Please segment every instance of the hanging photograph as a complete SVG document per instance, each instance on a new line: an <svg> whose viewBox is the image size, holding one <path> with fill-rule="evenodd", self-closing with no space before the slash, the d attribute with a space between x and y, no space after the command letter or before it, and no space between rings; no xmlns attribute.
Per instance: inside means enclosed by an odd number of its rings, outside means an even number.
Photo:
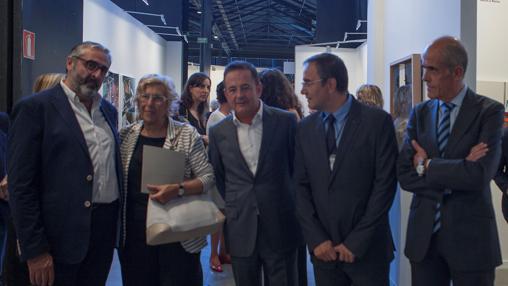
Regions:
<svg viewBox="0 0 508 286"><path fill-rule="evenodd" d="M390 66L390 96L391 112L394 123L397 140L399 147L403 145L402 144L408 121L411 110L416 104L422 101L421 63L419 54L414 54L394 62Z"/></svg>
<svg viewBox="0 0 508 286"><path fill-rule="evenodd" d="M135 87L135 79L127 76L122 76L123 88L123 101L122 114L121 120L122 128L135 122L136 118L136 114L135 93L134 89Z"/></svg>
<svg viewBox="0 0 508 286"><path fill-rule="evenodd" d="M115 73L110 72L104 80L102 87L102 94L103 98L107 100L118 110L119 106L119 75Z"/></svg>

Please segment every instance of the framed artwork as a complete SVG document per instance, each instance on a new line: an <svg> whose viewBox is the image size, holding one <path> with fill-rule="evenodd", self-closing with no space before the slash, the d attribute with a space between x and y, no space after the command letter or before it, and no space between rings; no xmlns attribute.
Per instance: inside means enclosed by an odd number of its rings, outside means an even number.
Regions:
<svg viewBox="0 0 508 286"><path fill-rule="evenodd" d="M415 105L423 100L422 86L422 82L421 78L422 74L420 54L412 54L404 58L396 61L390 64L390 110L394 122L398 145L402 145L404 135L411 110Z"/></svg>
<svg viewBox="0 0 508 286"><path fill-rule="evenodd" d="M123 90L123 102L121 112L121 127L124 127L133 123L136 121L136 114L135 91L134 92L135 85L135 79L127 76L122 76Z"/></svg>
<svg viewBox="0 0 508 286"><path fill-rule="evenodd" d="M107 100L118 110L119 108L119 74L115 73L109 72L107 76L104 80L102 87L102 94L103 98Z"/></svg>

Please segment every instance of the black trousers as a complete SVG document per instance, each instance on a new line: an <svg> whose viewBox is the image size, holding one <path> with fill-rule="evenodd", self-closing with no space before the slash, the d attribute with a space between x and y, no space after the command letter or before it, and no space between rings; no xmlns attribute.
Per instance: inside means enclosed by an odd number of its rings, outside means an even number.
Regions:
<svg viewBox="0 0 508 286"><path fill-rule="evenodd" d="M485 271L469 272L457 271L450 268L446 261L446 258L443 254L443 243L438 231L433 237L426 257L420 262L415 262L411 261L411 278L413 286L425 286L429 285L438 286L449 286L451 281L453 281L453 286L493 286L495 278L495 268Z"/></svg>
<svg viewBox="0 0 508 286"><path fill-rule="evenodd" d="M347 263L338 261L330 262L325 262L318 259L313 255L310 256L313 263L316 282L317 286L388 286L389 284L389 272L390 262L384 260L383 262L358 260L353 263Z"/></svg>
<svg viewBox="0 0 508 286"><path fill-rule="evenodd" d="M273 286L291 286L298 285L297 264L297 249L292 250L285 252L279 252L271 248L267 239L262 230L262 228L259 224L255 249L252 255L247 257L240 257L232 256L232 267L236 286L262 286L261 270L263 270L264 278L268 285Z"/></svg>
<svg viewBox="0 0 508 286"><path fill-rule="evenodd" d="M203 278L200 260L200 253L190 253L185 250L179 242L155 246L150 246L146 244L146 215L146 207L143 213L139 213L128 214L127 219L127 238L125 247L120 250L119 255L121 265L123 282L125 286L136 286L140 285L149 286L203 286Z"/></svg>
<svg viewBox="0 0 508 286"><path fill-rule="evenodd" d="M65 264L54 261L55 279L54 286L82 286L94 286L105 285L111 266L116 239L119 208L118 201L108 204L94 204L92 207L92 216L89 246L86 257L81 263L75 264Z"/></svg>
<svg viewBox="0 0 508 286"><path fill-rule="evenodd" d="M30 285L29 274L28 268L26 262L21 262L17 248L17 237L15 231L14 224L12 218L10 217L7 223L7 237L5 250L5 254L3 264L3 280L5 285Z"/></svg>

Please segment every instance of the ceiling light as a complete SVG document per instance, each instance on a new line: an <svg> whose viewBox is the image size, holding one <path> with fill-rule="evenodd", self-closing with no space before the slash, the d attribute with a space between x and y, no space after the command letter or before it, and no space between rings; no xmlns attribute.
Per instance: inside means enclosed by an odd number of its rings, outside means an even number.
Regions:
<svg viewBox="0 0 508 286"><path fill-rule="evenodd" d="M203 11L199 10L195 13L200 14L202 14L202 12Z"/></svg>
<svg viewBox="0 0 508 286"><path fill-rule="evenodd" d="M142 15L153 16L160 17L160 18L164 25L167 25L165 18L163 14L159 14L149 13L133 11L124 11L130 14L137 14Z"/></svg>
<svg viewBox="0 0 508 286"><path fill-rule="evenodd" d="M149 4L147 0L142 0L148 7L149 5Z"/></svg>
<svg viewBox="0 0 508 286"><path fill-rule="evenodd" d="M220 38L216 35L214 35L213 38L217 40Z"/></svg>

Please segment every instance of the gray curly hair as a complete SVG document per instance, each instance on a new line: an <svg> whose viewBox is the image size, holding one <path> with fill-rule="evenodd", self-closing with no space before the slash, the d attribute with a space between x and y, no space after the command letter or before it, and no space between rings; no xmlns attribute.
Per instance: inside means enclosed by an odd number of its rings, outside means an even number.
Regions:
<svg viewBox="0 0 508 286"><path fill-rule="evenodd" d="M149 86L157 85L163 87L164 95L168 100L169 107L168 114L173 114L176 110L178 106L177 102L179 98L175 85L173 81L170 77L162 75L156 74L147 74L140 79L136 90L136 100L139 105L139 99L140 95L144 93L145 89Z"/></svg>

